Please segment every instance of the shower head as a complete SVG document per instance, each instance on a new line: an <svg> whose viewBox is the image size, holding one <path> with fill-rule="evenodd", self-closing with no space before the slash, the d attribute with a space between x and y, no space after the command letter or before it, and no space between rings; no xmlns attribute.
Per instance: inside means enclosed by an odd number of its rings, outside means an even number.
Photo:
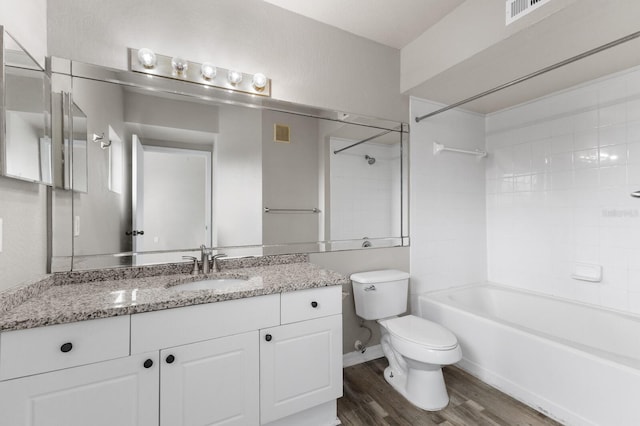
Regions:
<svg viewBox="0 0 640 426"><path fill-rule="evenodd" d="M368 155L365 155L365 159L366 159L369 165L373 165L376 161L376 159L375 158Z"/></svg>

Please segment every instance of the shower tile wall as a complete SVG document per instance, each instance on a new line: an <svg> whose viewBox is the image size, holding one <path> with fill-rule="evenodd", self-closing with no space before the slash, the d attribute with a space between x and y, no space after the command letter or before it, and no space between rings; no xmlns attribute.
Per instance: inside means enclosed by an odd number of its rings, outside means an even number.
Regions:
<svg viewBox="0 0 640 426"><path fill-rule="evenodd" d="M484 149L485 120L484 116L457 110L452 110L419 123L411 122L411 135L410 164L411 170L410 193L411 279L410 287L412 308L416 313L416 294L423 292L487 280L485 198L485 160L476 156L449 152L433 155L433 141L449 146L469 150ZM419 116L438 109L441 105L415 98L411 98L411 117Z"/></svg>
<svg viewBox="0 0 640 426"><path fill-rule="evenodd" d="M488 257L488 277L492 281L622 310L640 313L640 200L629 196L632 191L640 190L640 68L617 74L507 110L489 115L486 121L486 142L489 155L486 171L486 190ZM570 278L575 262L603 265L604 278L601 283L594 284Z"/></svg>

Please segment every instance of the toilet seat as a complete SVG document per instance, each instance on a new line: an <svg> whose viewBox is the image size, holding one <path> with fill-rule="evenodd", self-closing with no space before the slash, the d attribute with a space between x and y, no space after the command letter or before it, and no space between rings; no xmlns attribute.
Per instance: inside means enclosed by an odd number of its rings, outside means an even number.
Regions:
<svg viewBox="0 0 640 426"><path fill-rule="evenodd" d="M384 325L393 337L401 339L408 342L416 344L428 349L445 351L455 349L458 345L457 338L452 332L438 324L413 315L409 315L385 321Z"/></svg>

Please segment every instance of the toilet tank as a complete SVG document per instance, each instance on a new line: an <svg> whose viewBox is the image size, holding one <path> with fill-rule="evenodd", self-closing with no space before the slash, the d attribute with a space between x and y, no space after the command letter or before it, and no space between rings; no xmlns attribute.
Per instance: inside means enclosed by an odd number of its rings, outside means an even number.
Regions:
<svg viewBox="0 0 640 426"><path fill-rule="evenodd" d="M375 320L390 317L404 313L407 309L408 286L409 274L405 272L397 270L380 270L355 273L350 276L352 282L356 314L360 317L367 320Z"/></svg>

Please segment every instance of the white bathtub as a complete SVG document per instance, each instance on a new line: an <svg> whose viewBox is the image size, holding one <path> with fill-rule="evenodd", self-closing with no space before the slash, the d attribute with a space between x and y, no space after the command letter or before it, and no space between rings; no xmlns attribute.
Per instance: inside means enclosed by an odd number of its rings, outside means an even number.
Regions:
<svg viewBox="0 0 640 426"><path fill-rule="evenodd" d="M640 425L640 317L629 315L533 293L487 283L423 294L419 299L420 315L445 326L457 335L463 351L463 359L458 365L472 374L564 424L573 425Z"/></svg>

